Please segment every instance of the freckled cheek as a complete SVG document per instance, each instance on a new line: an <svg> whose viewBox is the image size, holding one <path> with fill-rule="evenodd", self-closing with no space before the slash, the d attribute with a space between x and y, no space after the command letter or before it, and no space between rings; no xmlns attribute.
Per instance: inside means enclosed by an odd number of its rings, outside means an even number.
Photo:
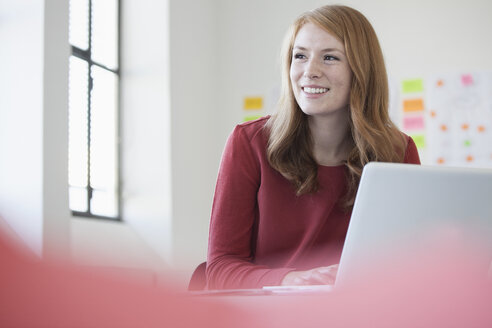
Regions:
<svg viewBox="0 0 492 328"><path fill-rule="evenodd" d="M345 90L348 92L350 91L351 85L351 75L340 75L338 76L342 78L339 78L335 80L333 85L335 85L341 90Z"/></svg>
<svg viewBox="0 0 492 328"><path fill-rule="evenodd" d="M299 75L296 71L292 70L290 72L290 76L289 76L292 89L295 91L293 92L297 92L299 88L298 84L299 80Z"/></svg>
<svg viewBox="0 0 492 328"><path fill-rule="evenodd" d="M294 83L298 80L298 76L299 76L298 72L295 68L291 68L290 73L290 79L292 83Z"/></svg>
<svg viewBox="0 0 492 328"><path fill-rule="evenodd" d="M350 101L350 92L351 88L350 85L350 81L349 83L345 83L343 87L344 93L345 102L348 104Z"/></svg>

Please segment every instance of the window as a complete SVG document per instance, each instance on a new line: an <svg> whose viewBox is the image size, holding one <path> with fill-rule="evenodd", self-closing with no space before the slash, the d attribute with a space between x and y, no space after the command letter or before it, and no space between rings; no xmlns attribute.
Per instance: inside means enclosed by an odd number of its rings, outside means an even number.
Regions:
<svg viewBox="0 0 492 328"><path fill-rule="evenodd" d="M119 0L70 0L69 27L69 40L72 50L69 63L69 203L73 215L100 218L119 219L120 215L119 195L118 142L118 106L119 74Z"/></svg>

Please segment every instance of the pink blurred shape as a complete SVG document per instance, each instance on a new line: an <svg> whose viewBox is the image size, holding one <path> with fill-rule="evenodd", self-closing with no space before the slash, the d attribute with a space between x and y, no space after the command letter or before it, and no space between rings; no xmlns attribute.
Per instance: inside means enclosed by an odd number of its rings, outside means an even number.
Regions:
<svg viewBox="0 0 492 328"><path fill-rule="evenodd" d="M280 296L195 297L172 289L172 278L166 286L161 288L148 286L119 279L112 275L75 267L65 263L48 263L29 256L17 245L0 232L0 327L269 327L479 327L492 327L492 286L483 269L481 250L447 237L439 241L438 251L414 252L381 264L378 272L368 272L358 284L321 294Z"/></svg>
<svg viewBox="0 0 492 328"><path fill-rule="evenodd" d="M473 85L474 82L473 77L471 74L463 74L461 77L462 84L465 86L468 86Z"/></svg>

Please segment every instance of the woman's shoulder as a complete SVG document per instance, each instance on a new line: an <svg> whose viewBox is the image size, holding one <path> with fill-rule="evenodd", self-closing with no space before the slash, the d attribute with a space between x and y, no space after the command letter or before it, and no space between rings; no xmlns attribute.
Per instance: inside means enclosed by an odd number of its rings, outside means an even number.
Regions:
<svg viewBox="0 0 492 328"><path fill-rule="evenodd" d="M402 132L401 133L405 140L405 153L403 161L405 163L416 164L420 164L420 159L417 146L416 145L412 137Z"/></svg>
<svg viewBox="0 0 492 328"><path fill-rule="evenodd" d="M403 138L405 143L405 147L408 147L408 144L412 142L413 141L411 137L405 133L401 131L400 130L400 134L402 138Z"/></svg>
<svg viewBox="0 0 492 328"><path fill-rule="evenodd" d="M259 118L241 123L237 125L237 127L246 131L250 131L255 132L260 130L264 128L271 116L267 115Z"/></svg>
<svg viewBox="0 0 492 328"><path fill-rule="evenodd" d="M262 140L264 140L266 135L266 125L270 117L269 115L257 119L238 124L234 130L233 135L237 136L240 135L247 138L250 141L258 137Z"/></svg>
<svg viewBox="0 0 492 328"><path fill-rule="evenodd" d="M255 120L237 124L228 138L223 156L228 157L233 157L243 163L241 164L249 163L253 166L257 166L259 158L264 157L268 140L267 136L264 132L266 123L268 122L269 117L263 117Z"/></svg>

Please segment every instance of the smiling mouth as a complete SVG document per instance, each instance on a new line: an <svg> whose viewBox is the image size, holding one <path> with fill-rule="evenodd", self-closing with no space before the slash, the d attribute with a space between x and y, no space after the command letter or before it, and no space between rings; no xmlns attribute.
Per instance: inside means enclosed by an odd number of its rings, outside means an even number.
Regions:
<svg viewBox="0 0 492 328"><path fill-rule="evenodd" d="M303 91L309 94L320 94L328 92L331 89L325 88L319 88L303 87Z"/></svg>

